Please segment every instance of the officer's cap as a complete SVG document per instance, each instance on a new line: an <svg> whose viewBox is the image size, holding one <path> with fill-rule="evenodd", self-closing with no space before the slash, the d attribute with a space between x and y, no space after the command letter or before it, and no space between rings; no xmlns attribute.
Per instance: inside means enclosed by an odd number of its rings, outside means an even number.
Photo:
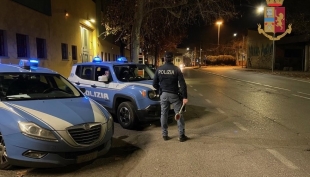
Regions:
<svg viewBox="0 0 310 177"><path fill-rule="evenodd" d="M165 54L165 58L173 58L173 53L171 52L166 52Z"/></svg>

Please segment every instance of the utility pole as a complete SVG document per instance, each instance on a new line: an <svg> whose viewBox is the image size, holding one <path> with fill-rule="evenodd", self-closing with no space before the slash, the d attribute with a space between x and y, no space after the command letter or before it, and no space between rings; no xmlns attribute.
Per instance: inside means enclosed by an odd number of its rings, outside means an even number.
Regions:
<svg viewBox="0 0 310 177"><path fill-rule="evenodd" d="M199 63L199 67L201 67L201 59L202 61L201 55L202 49L201 48L201 44L200 47L200 52Z"/></svg>
<svg viewBox="0 0 310 177"><path fill-rule="evenodd" d="M242 50L242 69L243 67L243 61L245 56L244 45L244 40L245 38L243 34Z"/></svg>
<svg viewBox="0 0 310 177"><path fill-rule="evenodd" d="M196 57L197 59L196 50L196 46L194 50L195 51L194 56L194 66L196 66Z"/></svg>

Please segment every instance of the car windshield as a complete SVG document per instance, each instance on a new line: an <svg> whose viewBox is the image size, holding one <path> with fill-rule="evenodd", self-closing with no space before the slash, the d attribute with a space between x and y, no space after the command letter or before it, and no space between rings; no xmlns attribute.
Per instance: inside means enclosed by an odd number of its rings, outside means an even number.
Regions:
<svg viewBox="0 0 310 177"><path fill-rule="evenodd" d="M154 71L150 69L147 65L141 64L127 64L122 65L118 65L114 66L114 69L118 80L125 82L130 82L146 80L152 80L154 77Z"/></svg>
<svg viewBox="0 0 310 177"><path fill-rule="evenodd" d="M53 74L31 73L0 73L0 94L1 100L13 101L18 100L41 99L69 98L79 97L83 96L80 91L75 88L67 79L58 74Z"/></svg>

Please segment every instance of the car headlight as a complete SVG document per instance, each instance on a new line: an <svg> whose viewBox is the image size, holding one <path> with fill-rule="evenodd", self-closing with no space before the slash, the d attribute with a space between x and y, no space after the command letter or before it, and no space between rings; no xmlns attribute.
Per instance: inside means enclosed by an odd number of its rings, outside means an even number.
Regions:
<svg viewBox="0 0 310 177"><path fill-rule="evenodd" d="M112 116L110 114L107 121L108 130L109 129L111 129L113 127L114 121Z"/></svg>
<svg viewBox="0 0 310 177"><path fill-rule="evenodd" d="M155 90L152 90L148 91L148 97L152 100L158 100L159 98L159 96Z"/></svg>
<svg viewBox="0 0 310 177"><path fill-rule="evenodd" d="M39 126L33 123L29 122L17 122L19 123L19 127L22 133L30 137L37 139L51 141L57 141L57 139L54 134L50 131L46 129L42 128Z"/></svg>

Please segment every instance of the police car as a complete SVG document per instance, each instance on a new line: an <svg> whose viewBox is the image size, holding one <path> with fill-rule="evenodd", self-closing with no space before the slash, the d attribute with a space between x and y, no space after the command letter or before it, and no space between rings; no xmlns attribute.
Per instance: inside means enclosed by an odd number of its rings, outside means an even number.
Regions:
<svg viewBox="0 0 310 177"><path fill-rule="evenodd" d="M111 114L102 106L95 101L86 96L76 87L65 78L59 74L49 69L38 67L38 60L21 60L18 65L0 64L0 137L0 169L8 169L13 166L20 166L40 168L45 168L63 166L90 161L108 152L111 146L112 137L114 132L114 123Z"/></svg>
<svg viewBox="0 0 310 177"><path fill-rule="evenodd" d="M161 109L159 96L152 85L154 73L149 67L144 64L140 64L128 62L126 58L122 57L112 62L103 62L101 58L95 57L92 62L80 63L73 65L70 75L68 79L79 87L85 89L84 93L98 102L106 108L113 115L115 115L120 125L126 129L134 129L139 122L147 122L159 120L161 115ZM174 113L172 108L169 112L169 117L173 119Z"/></svg>

